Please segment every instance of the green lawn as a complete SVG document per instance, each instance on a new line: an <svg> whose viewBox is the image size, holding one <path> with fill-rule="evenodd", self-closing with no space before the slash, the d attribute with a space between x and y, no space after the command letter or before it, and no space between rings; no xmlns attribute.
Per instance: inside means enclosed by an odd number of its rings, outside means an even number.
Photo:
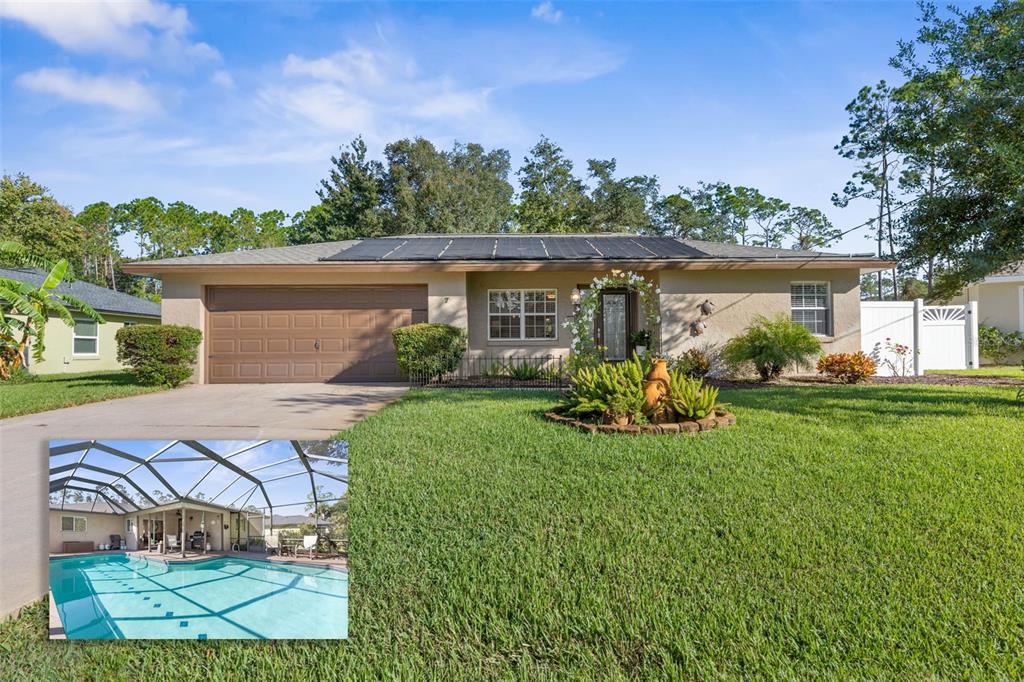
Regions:
<svg viewBox="0 0 1024 682"><path fill-rule="evenodd" d="M925 374L952 375L979 376L1006 377L1024 379L1024 367L1017 365L990 365L972 369L952 370L926 370Z"/></svg>
<svg viewBox="0 0 1024 682"><path fill-rule="evenodd" d="M259 678L301 674L316 679L504 676L743 678L1021 678L1024 672L1024 410L1013 403L1013 387L887 386L813 386L722 391L739 418L739 426L695 437L588 435L541 419L554 397L550 392L419 391L341 434L351 441L351 641L344 643L132 643L127 646L44 643L45 617L41 607L0 629L0 651L18 671L34 679L155 679L170 675L194 679L235 678L242 669Z"/></svg>
<svg viewBox="0 0 1024 682"><path fill-rule="evenodd" d="M139 386L129 373L121 371L40 375L36 381L26 383L0 384L0 419L99 401L130 396L157 391L160 387Z"/></svg>

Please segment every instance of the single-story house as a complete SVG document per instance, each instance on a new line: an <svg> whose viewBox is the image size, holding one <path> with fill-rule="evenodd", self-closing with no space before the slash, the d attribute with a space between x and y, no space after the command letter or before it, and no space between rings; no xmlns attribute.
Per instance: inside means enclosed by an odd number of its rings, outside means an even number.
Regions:
<svg viewBox="0 0 1024 682"><path fill-rule="evenodd" d="M978 302L978 324L994 327L1004 332L1024 332L1024 261L985 278L966 287L952 302L958 304ZM1021 359L1012 357L1011 361Z"/></svg>
<svg viewBox="0 0 1024 682"><path fill-rule="evenodd" d="M117 361L116 333L121 327L134 324L158 324L160 320L160 304L82 281L60 283L56 291L74 296L100 313L106 322L102 325L84 316L75 315L76 324L72 328L57 316L50 316L45 329L45 354L42 362L35 363L30 348L26 354L26 367L33 373L81 372L119 369L124 366ZM18 280L37 287L45 280L46 273L39 269L27 268L8 269L0 268L0 278Z"/></svg>
<svg viewBox="0 0 1024 682"><path fill-rule="evenodd" d="M572 336L564 323L573 317L580 294L597 277L615 271L635 271L656 286L661 327L654 331L664 354L673 355L703 343L720 344L742 331L756 314L790 314L819 336L826 352L853 352L860 349L860 275L890 265L870 255L767 248L660 237L617 234L527 235L412 235L344 241L138 262L124 266L127 272L161 277L163 284L162 321L198 327L204 334L195 380L204 383L362 381L401 379L390 334L395 327L426 321L456 325L467 329L469 353L488 356L568 355ZM623 358L632 351L630 334L645 325L634 291L603 290L595 332L609 359Z"/></svg>

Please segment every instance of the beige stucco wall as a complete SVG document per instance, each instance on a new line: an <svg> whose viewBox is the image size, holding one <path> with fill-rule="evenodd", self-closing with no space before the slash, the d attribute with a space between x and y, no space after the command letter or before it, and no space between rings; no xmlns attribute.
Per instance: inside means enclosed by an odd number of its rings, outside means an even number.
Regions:
<svg viewBox="0 0 1024 682"><path fill-rule="evenodd" d="M572 334L563 324L573 316L571 293L574 288L589 285L596 277L607 273L588 271L537 271L533 272L476 272L468 274L469 349L473 353L491 356L514 355L568 355ZM557 338L553 340L488 340L488 289L514 289L551 288L557 289ZM651 272L644 275L657 285L659 273Z"/></svg>
<svg viewBox="0 0 1024 682"><path fill-rule="evenodd" d="M698 347L708 344L719 346L743 331L756 315L791 314L790 284L799 281L828 281L831 289L833 324L832 336L821 337L824 353L854 352L860 349L860 324L859 269L838 270L679 270L663 271L661 277L662 303L662 343L665 354L676 355L691 347ZM691 336L690 325L700 317L698 307L707 299L714 304L714 312L705 320L707 327L703 335Z"/></svg>
<svg viewBox="0 0 1024 682"><path fill-rule="evenodd" d="M1024 288L1024 281L1009 281L1005 282L986 282L968 286L961 295L953 299L952 303L965 303L973 300L978 303L979 324L995 327L1005 332L1024 331L1024 313L1021 309L1021 299Z"/></svg>
<svg viewBox="0 0 1024 682"><path fill-rule="evenodd" d="M106 513L97 513L77 511L63 511L51 509L49 513L49 553L58 553L62 552L62 543L66 541L92 541L97 550L100 544L110 543L110 534L117 534L125 538L125 516ZM86 532L65 531L61 530L61 516L80 516L86 518Z"/></svg>
<svg viewBox="0 0 1024 682"><path fill-rule="evenodd" d="M127 322L139 324L152 324L160 322L156 318L119 315L108 313L101 313L106 323L98 325L98 356L76 356L73 352L73 329L58 318L50 317L45 330L45 341L46 347L43 361L37 364L30 354L29 363L29 371L39 374L88 372L93 371L116 370L124 367L116 358L116 333Z"/></svg>
<svg viewBox="0 0 1024 682"><path fill-rule="evenodd" d="M953 299L950 303L961 304L973 301L978 302L978 311L979 325L992 326L1006 332L1024 332L1024 281L996 281L978 283L966 287L961 294ZM1024 354L1018 354L1005 359L1006 363L1014 364L1024 361ZM991 365L991 361L983 357L980 362Z"/></svg>
<svg viewBox="0 0 1024 682"><path fill-rule="evenodd" d="M287 286L331 286L389 284L419 284L427 287L429 321L450 324L465 328L467 324L466 301L466 273L458 272L356 272L352 273L332 272L267 272L252 268L242 271L228 271L213 273L188 273L163 275L162 320L165 324L189 325L205 331L205 286L230 285ZM197 365L192 380L197 382L205 380L205 342L199 347Z"/></svg>
<svg viewBox="0 0 1024 682"><path fill-rule="evenodd" d="M428 320L452 324L468 328L470 353L493 355L567 355L571 338L563 324L572 313L571 290L592 281L600 273L593 271L420 272L341 273L265 272L253 270L165 275L162 306L164 323L185 324L203 329L205 318L204 287L210 285L335 285L424 284L428 287ZM665 353L675 355L694 345L721 344L742 331L756 314L790 313L790 283L796 281L829 281L832 293L833 335L821 338L825 352L853 352L860 348L859 270L662 270L645 275L661 287L662 345ZM554 341L487 340L487 290L503 288L557 288L557 337ZM704 336L691 337L689 324L697 318L696 307L707 298L717 305ZM205 351L201 346L195 379L202 380Z"/></svg>

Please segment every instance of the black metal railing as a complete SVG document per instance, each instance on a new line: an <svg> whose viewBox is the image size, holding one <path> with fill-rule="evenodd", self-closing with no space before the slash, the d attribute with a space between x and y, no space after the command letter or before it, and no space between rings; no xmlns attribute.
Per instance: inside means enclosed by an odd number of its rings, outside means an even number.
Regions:
<svg viewBox="0 0 1024 682"><path fill-rule="evenodd" d="M460 358L433 358L428 367L409 373L410 385L420 387L468 388L529 388L562 389L568 385L565 362L562 356L550 355L510 356L497 356L468 354Z"/></svg>

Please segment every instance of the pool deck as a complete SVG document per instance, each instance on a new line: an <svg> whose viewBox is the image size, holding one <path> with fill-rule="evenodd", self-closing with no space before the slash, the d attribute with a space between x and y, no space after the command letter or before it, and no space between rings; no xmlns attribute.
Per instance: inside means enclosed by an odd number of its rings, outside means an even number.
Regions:
<svg viewBox="0 0 1024 682"><path fill-rule="evenodd" d="M48 591L49 603L49 621L48 625L49 639L54 640L65 640L67 639L63 625L53 596L52 591Z"/></svg>
<svg viewBox="0 0 1024 682"><path fill-rule="evenodd" d="M262 552L251 552L213 551L202 553L188 551L183 558L180 553L170 554L162 554L156 551L140 550L99 550L99 551L79 553L52 553L48 556L52 559L57 558L78 557L121 554L158 561L171 564L178 563L193 563L227 557L238 558L276 563L312 566L325 566L337 569L347 569L347 557L316 558L268 555Z"/></svg>

